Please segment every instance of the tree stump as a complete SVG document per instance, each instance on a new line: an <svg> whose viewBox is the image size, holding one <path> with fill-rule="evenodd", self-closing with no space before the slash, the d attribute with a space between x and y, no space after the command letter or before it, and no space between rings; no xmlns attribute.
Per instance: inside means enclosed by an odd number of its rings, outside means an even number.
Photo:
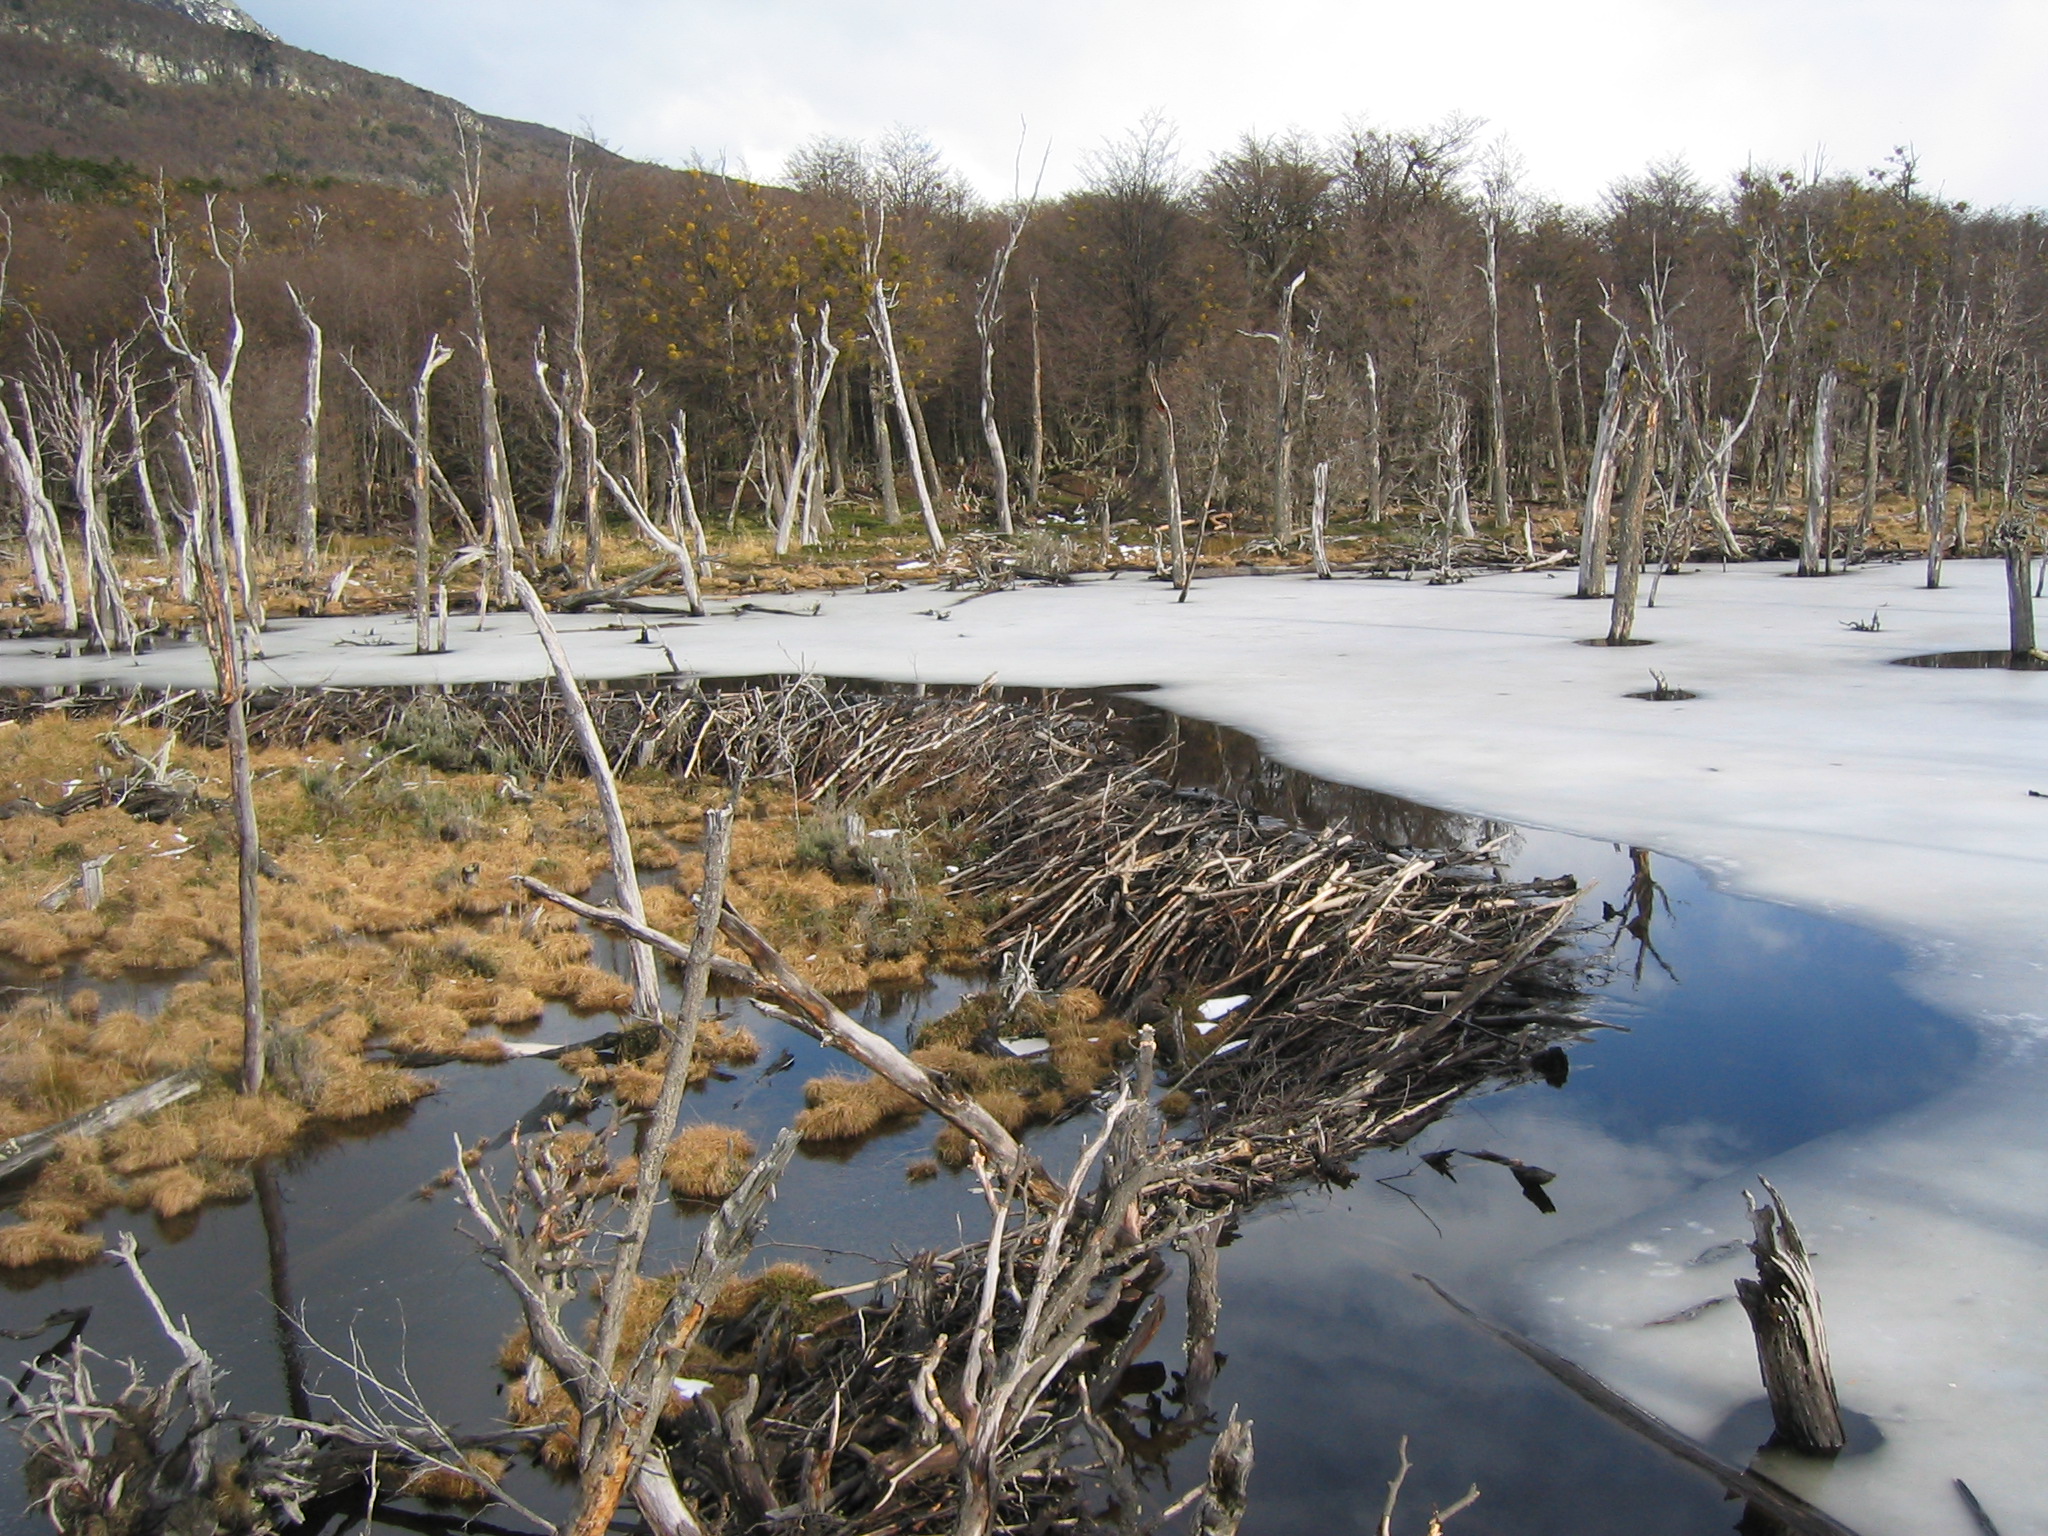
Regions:
<svg viewBox="0 0 2048 1536"><path fill-rule="evenodd" d="M1844 1448L1845 1436L1829 1360L1820 1305L1807 1252L1778 1191L1764 1179L1768 1202L1760 1207L1748 1190L1744 1192L1756 1238L1748 1245L1756 1260L1757 1278L1736 1280L1737 1294L1754 1331L1761 1372L1775 1424L1773 1442L1812 1455L1832 1456Z"/></svg>

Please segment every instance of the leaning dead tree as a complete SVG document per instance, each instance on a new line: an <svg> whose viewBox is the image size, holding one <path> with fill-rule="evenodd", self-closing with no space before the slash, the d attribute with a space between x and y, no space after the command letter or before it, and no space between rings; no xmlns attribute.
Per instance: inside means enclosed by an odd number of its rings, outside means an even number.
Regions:
<svg viewBox="0 0 2048 1536"><path fill-rule="evenodd" d="M879 229L866 245L865 258L870 290L868 320L882 358L913 485L927 537L934 554L944 554L947 544L936 517L932 487L928 485L912 398L906 387L890 317L895 300L878 271L881 240Z"/></svg>
<svg viewBox="0 0 2048 1536"><path fill-rule="evenodd" d="M322 408L322 371L325 335L294 286L288 283L285 289L307 338L306 384L301 422L301 444L296 464L293 529L302 570L310 574L315 569L318 555L319 449Z"/></svg>
<svg viewBox="0 0 2048 1536"><path fill-rule="evenodd" d="M1607 371L1580 524L1578 598L1600 598L1607 594L1608 520L1617 468L1629 362L1629 337L1625 328L1617 340Z"/></svg>
<svg viewBox="0 0 2048 1536"><path fill-rule="evenodd" d="M431 388L434 376L454 355L437 334L430 336L426 351L411 388L409 419L401 418L344 352L342 360L386 426L406 444L411 460L409 491L412 517L413 603L416 654L431 654L445 649L445 633L438 633L430 595L433 550L432 509L433 494L437 486L460 512L462 507L442 475L431 446Z"/></svg>

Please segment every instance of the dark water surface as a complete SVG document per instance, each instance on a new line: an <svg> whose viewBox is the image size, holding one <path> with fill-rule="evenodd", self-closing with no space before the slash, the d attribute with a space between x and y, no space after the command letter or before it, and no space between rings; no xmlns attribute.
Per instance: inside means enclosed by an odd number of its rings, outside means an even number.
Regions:
<svg viewBox="0 0 2048 1536"><path fill-rule="evenodd" d="M1828 918L1724 894L1696 869L1635 850L1509 826L1318 780L1271 764L1240 734L1115 700L1138 745L1175 743L1174 777L1304 825L1334 825L1402 847L1499 846L1517 875L1574 875L1595 887L1582 904L1586 951L1595 963L1588 1017L1614 1025L1573 1048L1566 1086L1522 1085L1472 1099L1405 1150L1368 1156L1352 1189L1309 1193L1251 1215L1223 1257L1223 1367L1213 1399L1257 1424L1250 1536L1372 1531L1403 1435L1415 1464L1396 1529L1421 1529L1427 1510L1481 1487L1454 1532L1679 1536L1733 1530L1740 1513L1714 1485L1609 1422L1524 1359L1465 1323L1411 1277L1418 1271L1511 1324L1504 1269L1562 1241L1586 1236L1745 1160L1898 1111L1955 1082L1974 1054L1968 1031L1910 998L1894 981L1906 958L1893 944ZM267 1169L262 1197L167 1225L118 1213L107 1228L134 1227L159 1290L228 1371L223 1391L238 1408L288 1409L293 1367L278 1309L302 1310L312 1336L343 1353L353 1332L380 1368L406 1367L424 1399L451 1423L479 1428L499 1413L497 1353L517 1310L476 1261L451 1196L417 1194L467 1144L535 1112L568 1078L549 1061L437 1068L441 1092L375 1126L313 1144ZM859 1280L916 1248L952 1246L986 1222L964 1177L910 1186L902 1169L928 1152L936 1127L928 1119L839 1157L800 1157L777 1195L763 1258L803 1260L837 1282ZM742 1002L725 1004L762 1039L761 1063L705 1085L686 1113L748 1128L762 1144L800 1108L803 1082L844 1064L796 1030ZM26 1328L62 1306L92 1306L86 1341L107 1356L138 1355L160 1376L170 1356L124 1275L97 1267L10 1287L0 1299L0 1327ZM1419 1153L1442 1148L1497 1151L1553 1169L1556 1215L1540 1215L1501 1168L1463 1165L1454 1184L1419 1166ZM944 977L925 990L868 998L862 1018L900 1043L970 986ZM1205 1442L1165 1455L1152 1480L1184 1489L1200 1474ZM529 1037L564 1042L600 1032L608 1023L552 1010ZM656 1232L665 1253L683 1253L699 1218L672 1205ZM524 1472L514 1490L545 1513L562 1508L562 1493ZM20 1497L0 1499L0 1525L25 1531L43 1525ZM299 1349L312 1389L340 1390L341 1374ZM1040 1142L1056 1167L1070 1155L1078 1121ZM1153 1353L1177 1370L1178 1317L1169 1317ZM13 1437L0 1436L0 1478L18 1490ZM1739 1236L1738 1213L1700 1246Z"/></svg>

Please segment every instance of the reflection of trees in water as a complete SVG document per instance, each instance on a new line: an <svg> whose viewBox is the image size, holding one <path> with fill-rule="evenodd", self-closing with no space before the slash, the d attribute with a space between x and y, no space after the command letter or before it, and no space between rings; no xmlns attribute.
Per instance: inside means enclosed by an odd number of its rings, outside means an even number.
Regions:
<svg viewBox="0 0 2048 1536"><path fill-rule="evenodd" d="M1128 712L1132 745L1141 753L1172 747L1168 775L1177 787L1205 789L1270 816L1313 829L1336 828L1384 847L1428 849L1474 848L1512 834L1511 826L1485 818L1449 812L1398 796L1330 781L1273 761L1248 734L1213 722L1185 718L1129 701L1118 701L1118 713Z"/></svg>
<svg viewBox="0 0 2048 1536"><path fill-rule="evenodd" d="M1643 978L1648 960L1652 960L1675 983L1678 979L1675 972L1658 951L1653 941L1655 915L1660 902L1667 917L1672 915L1669 898L1653 875L1651 850L1630 847L1631 878L1621 906L1603 903L1603 919L1617 923L1609 948L1618 947L1625 935L1635 941L1637 948L1632 978L1639 983Z"/></svg>
<svg viewBox="0 0 2048 1536"><path fill-rule="evenodd" d="M290 1414L303 1420L313 1416L306 1383L299 1316L291 1290L284 1201L274 1161L266 1158L253 1166L252 1170L265 1236L273 1319Z"/></svg>

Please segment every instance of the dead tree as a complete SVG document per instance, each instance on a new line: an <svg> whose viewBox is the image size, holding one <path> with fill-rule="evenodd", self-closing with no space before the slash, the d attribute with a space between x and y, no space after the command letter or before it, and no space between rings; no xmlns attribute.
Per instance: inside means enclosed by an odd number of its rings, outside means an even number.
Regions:
<svg viewBox="0 0 2048 1536"><path fill-rule="evenodd" d="M95 644L103 651L132 650L139 630L127 602L123 582L114 554L112 533L103 498L106 445L110 425L107 368L96 365L90 384L79 372L71 372L66 383L67 446L72 467L71 490L78 511L83 568L86 579L85 610ZM117 355L113 371L123 366Z"/></svg>
<svg viewBox="0 0 2048 1536"><path fill-rule="evenodd" d="M461 504L445 481L431 447L431 384L434 376L454 355L435 333L431 338L410 392L410 421L400 418L344 352L342 361L388 427L406 443L411 457L410 490L414 575L413 608L416 654L431 654L445 647L445 634L437 640L431 603L432 493L438 487L460 513Z"/></svg>
<svg viewBox="0 0 2048 1536"><path fill-rule="evenodd" d="M302 416L300 449L296 466L294 532L302 570L310 574L316 568L318 553L318 475L324 344L324 333L294 286L288 283L285 288L307 337L306 383Z"/></svg>
<svg viewBox="0 0 2048 1536"><path fill-rule="evenodd" d="M1030 444L1026 469L1026 504L1028 512L1034 515L1039 512L1042 489L1045 441L1043 399L1043 378L1038 291L1038 279L1034 276L1029 287L1032 371L1031 376Z"/></svg>
<svg viewBox="0 0 2048 1536"><path fill-rule="evenodd" d="M251 567L250 522L239 440L233 414L233 391L246 336L236 296L237 266L223 248L212 194L205 201L206 227L210 251L224 278L228 323L225 356L218 366L187 331L184 315L184 274L160 187L157 218L152 231L157 268L156 287L148 301L152 323L168 351L181 362L205 407L220 503L225 514L230 572L243 613L259 629L264 621Z"/></svg>
<svg viewBox="0 0 2048 1536"><path fill-rule="evenodd" d="M135 369L131 366L122 370L119 381L122 408L129 437L129 451L136 484L137 499L151 543L154 558L168 564L171 558L160 503L150 470L146 432L139 406Z"/></svg>
<svg viewBox="0 0 2048 1536"><path fill-rule="evenodd" d="M557 687L586 762L597 795L619 906L627 915L644 924L645 916L630 831L606 753L559 636L530 580L515 572L514 593L532 620L554 671ZM628 965L634 1019L658 1026L662 1018L659 982L652 950L643 942L628 945ZM613 494L627 490L621 485Z"/></svg>
<svg viewBox="0 0 2048 1536"><path fill-rule="evenodd" d="M1470 516L1470 496L1465 454L1469 428L1469 414L1463 395L1439 385L1437 443L1439 507L1445 524L1446 537L1472 538L1475 532Z"/></svg>
<svg viewBox="0 0 2048 1536"><path fill-rule="evenodd" d="M879 234L868 242L866 260L871 285L869 315L871 328L886 367L889 386L906 448L913 488L917 498L928 540L935 555L943 554L947 544L940 529L933 502L932 488L927 484L912 400L905 384L890 319L894 301L877 271L880 241Z"/></svg>
<svg viewBox="0 0 2048 1536"><path fill-rule="evenodd" d="M536 335L533 366L537 389L554 425L553 441L554 469L550 487L549 511L541 540L540 553L543 560L552 562L560 559L565 540L565 523L572 471L573 456L570 417L562 396L570 386L567 380L559 390L550 383L546 349L546 331L543 327Z"/></svg>
<svg viewBox="0 0 2048 1536"><path fill-rule="evenodd" d="M598 475L607 491L624 511L641 535L650 543L676 568L684 583L688 613L700 618L704 613L697 571L697 553L655 524L648 510L639 500L634 487L621 480L600 458L593 461Z"/></svg>
<svg viewBox="0 0 2048 1536"><path fill-rule="evenodd" d="M815 337L806 340L798 316L792 315L788 326L791 336L790 396L793 421L793 440L774 528L776 554L787 554L793 532L805 546L814 542L813 509L816 499L813 472L818 455L822 414L839 352L830 335L830 302L821 305ZM802 527L797 528L798 510L802 510Z"/></svg>
<svg viewBox="0 0 2048 1536"><path fill-rule="evenodd" d="M1379 371L1374 356L1369 353L1364 356L1365 416L1364 468L1366 479L1367 517L1376 524L1384 519L1384 458Z"/></svg>
<svg viewBox="0 0 2048 1536"><path fill-rule="evenodd" d="M591 176L577 172L572 141L567 170L567 218L572 266L572 320L570 338L571 370L566 392L577 439L578 459L578 486L585 524L584 585L591 588L601 584L603 529L597 477L597 433L591 419L592 385L588 351L585 240L592 181Z"/></svg>
<svg viewBox="0 0 2048 1536"><path fill-rule="evenodd" d="M679 543L687 536L695 555L700 576L709 576L711 563L706 535L699 513L690 474L687 413L679 409L670 425L669 436L671 502L670 531ZM693 596L697 588L686 579Z"/></svg>
<svg viewBox="0 0 2048 1536"><path fill-rule="evenodd" d="M1172 562L1170 576L1181 601L1185 601L1192 578L1192 569L1189 563L1178 467L1173 413L1155 370L1147 370L1157 409L1163 422L1165 465L1164 479L1167 496L1167 514Z"/></svg>
<svg viewBox="0 0 2048 1536"><path fill-rule="evenodd" d="M1767 1202L1760 1207L1748 1190L1744 1192L1755 1235L1749 1247L1756 1260L1757 1278L1737 1278L1735 1290L1754 1331L1760 1367L1775 1426L1775 1440L1810 1455L1834 1455L1846 1444L1810 1259L1779 1192L1765 1179Z"/></svg>
<svg viewBox="0 0 2048 1536"><path fill-rule="evenodd" d="M1806 473L1807 506L1802 531L1797 574L1807 577L1830 573L1832 560L1831 497L1832 486L1831 427L1837 375L1833 366L1824 368L1817 382Z"/></svg>
<svg viewBox="0 0 2048 1536"><path fill-rule="evenodd" d="M1654 472L1662 399L1652 395L1643 411L1640 440L1624 500L1620 524L1617 529L1618 561L1607 644L1614 647L1630 643L1644 555L1646 506Z"/></svg>
<svg viewBox="0 0 2048 1536"><path fill-rule="evenodd" d="M513 578L522 541L512 490L487 329L479 236L488 219L488 210L480 209L482 145L477 125L467 117L457 120L462 179L454 195L453 225L462 249L457 268L463 273L469 305L470 343L477 356L483 459L481 485L493 575L499 602L508 603L514 599Z"/></svg>
<svg viewBox="0 0 2048 1536"><path fill-rule="evenodd" d="M2020 506L2007 509L1995 528L1993 541L2003 557L2009 612L2009 650L2014 663L2039 656L2032 574L2034 529L2031 516L2022 499Z"/></svg>
<svg viewBox="0 0 2048 1536"><path fill-rule="evenodd" d="M1490 215L1486 222L1485 260L1482 269L1487 291L1490 353L1489 442L1490 488L1496 526L1506 527L1511 515L1509 484L1506 412L1500 330L1500 302L1497 255L1497 225Z"/></svg>
<svg viewBox="0 0 2048 1536"><path fill-rule="evenodd" d="M868 393L875 454L877 491L881 499L883 521L886 526L895 527L901 524L901 511L897 487L891 431L888 420L888 403L880 372L871 367L868 371Z"/></svg>
<svg viewBox="0 0 2048 1536"><path fill-rule="evenodd" d="M1005 239L997 249L988 272L978 286L973 321L978 344L980 426L990 456L993 494L998 530L1006 536L1014 532L1010 501L1008 464L996 415L993 376L995 331L1002 318L1002 288L1009 264L1028 219L1028 208L1010 219ZM1037 333L1034 320L1034 349Z"/></svg>
<svg viewBox="0 0 2048 1536"><path fill-rule="evenodd" d="M1560 501L1569 501L1572 495L1572 479L1566 445L1561 391L1563 370L1555 357L1550 335L1547 305L1541 284L1535 284L1533 288L1540 349L1547 382L1551 456L1557 480L1557 493Z"/></svg>
<svg viewBox="0 0 2048 1536"><path fill-rule="evenodd" d="M1332 574L1325 538L1327 517L1330 462L1326 460L1316 463L1313 474L1313 493L1310 522L1311 549L1315 573L1319 580L1331 580Z"/></svg>
<svg viewBox="0 0 2048 1536"><path fill-rule="evenodd" d="M1280 292L1274 331L1245 334L1275 344L1275 387L1272 494L1270 529L1274 541L1285 544L1294 538L1291 502L1291 460L1295 428L1292 312L1296 297L1306 277L1306 270L1298 273Z"/></svg>
<svg viewBox="0 0 2048 1536"><path fill-rule="evenodd" d="M1598 419L1580 527L1578 598L1597 598L1607 595L1607 525L1617 466L1629 351L1629 338L1625 329L1617 340L1606 375L1602 404Z"/></svg>

